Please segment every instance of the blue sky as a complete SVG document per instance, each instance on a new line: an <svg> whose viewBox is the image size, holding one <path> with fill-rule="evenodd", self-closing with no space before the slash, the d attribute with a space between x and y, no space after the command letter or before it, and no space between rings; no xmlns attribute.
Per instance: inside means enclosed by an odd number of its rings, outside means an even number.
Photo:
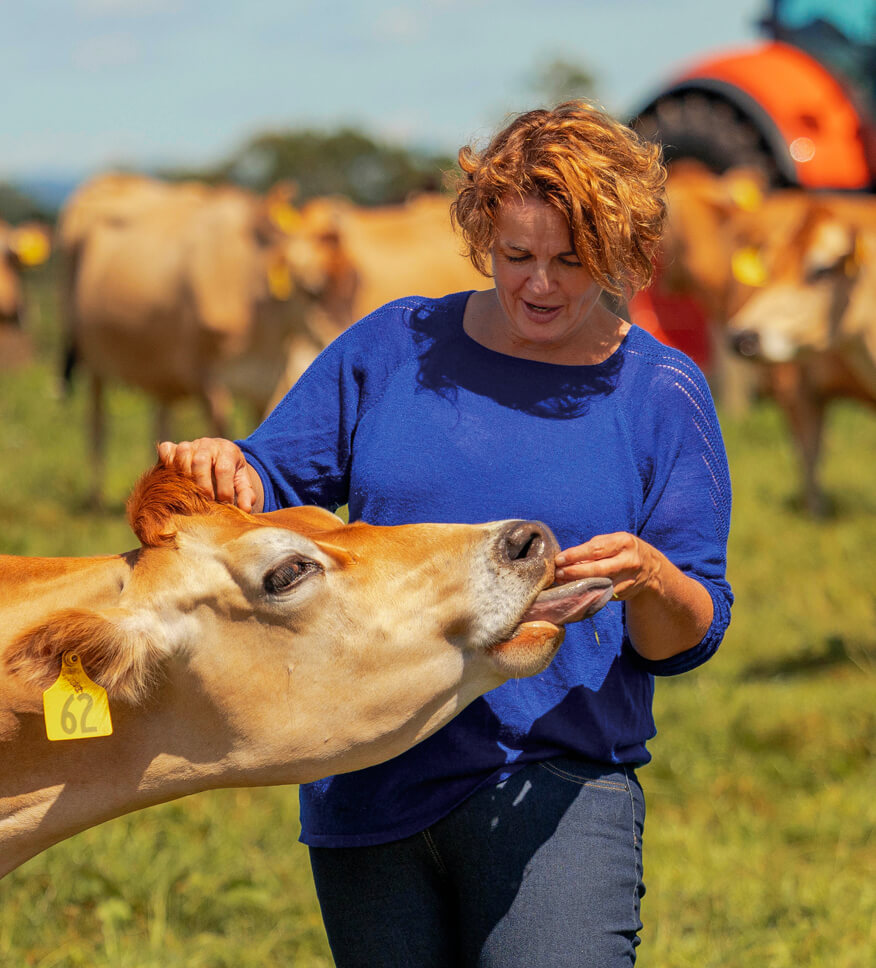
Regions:
<svg viewBox="0 0 876 968"><path fill-rule="evenodd" d="M532 81L539 65L557 56L582 65L596 75L598 99L610 110L624 116L684 64L708 52L756 40L756 20L766 6L765 0L425 0L330 0L239 0L0 0L0 80L4 93L0 178L91 171L117 164L145 167L167 164L201 164L219 159L254 133L272 127L355 125L402 143L453 152L462 143L485 136L508 114L536 104Z"/></svg>

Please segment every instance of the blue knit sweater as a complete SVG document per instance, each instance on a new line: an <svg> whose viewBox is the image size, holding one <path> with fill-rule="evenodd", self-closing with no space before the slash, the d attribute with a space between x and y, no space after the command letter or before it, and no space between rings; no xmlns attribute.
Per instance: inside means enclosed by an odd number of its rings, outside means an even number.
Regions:
<svg viewBox="0 0 876 968"><path fill-rule="evenodd" d="M627 530L642 537L707 588L714 602L714 622L699 645L666 661L648 662L636 653L626 635L622 603L609 603L594 619L568 626L565 642L550 667L539 676L509 682L474 702L444 728L395 760L359 772L326 779L301 787L302 841L319 846L374 844L408 836L437 820L482 785L499 780L527 762L570 752L602 763L638 765L651 759L645 743L656 734L652 716L653 676L680 673L701 664L715 652L729 623L732 594L724 576L730 509L730 483L722 439L710 395L701 373L686 356L661 344L635 326L609 360L590 366L555 365L521 359L489 350L471 339L461 326L468 292L435 300L415 297L388 304L354 325L324 351L265 422L240 446L264 483L265 511L301 503L333 508L349 503L350 519L388 525L421 521L473 523L508 518L538 519L550 525L564 549L595 535Z"/></svg>

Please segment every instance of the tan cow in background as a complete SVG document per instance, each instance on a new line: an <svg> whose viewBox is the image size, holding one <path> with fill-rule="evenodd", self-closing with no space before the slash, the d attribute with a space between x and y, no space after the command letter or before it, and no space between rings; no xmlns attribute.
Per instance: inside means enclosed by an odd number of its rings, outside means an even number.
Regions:
<svg viewBox="0 0 876 968"><path fill-rule="evenodd" d="M320 296L334 268L335 251L330 242L301 233L299 220L281 193L263 198L233 187L210 187L196 183L169 184L137 175L108 174L86 183L71 197L61 214L57 235L64 259L61 288L71 358L89 372L92 388L93 497L98 503L102 473L104 426L102 395L106 381L118 381L145 391L159 403L158 440L168 436L167 407L179 398L196 397L204 403L213 433L225 436L232 393L250 402L258 415L264 411L284 368L289 341Z"/></svg>
<svg viewBox="0 0 876 968"><path fill-rule="evenodd" d="M774 395L787 414L802 467L804 498L810 512L821 515L826 509L817 474L826 408L832 399L847 397L876 405L876 199L870 196L819 195L791 190L773 193L744 225L744 242L754 267L752 282L758 283L755 291L728 323L728 334L736 350L744 357L767 364Z"/></svg>
<svg viewBox="0 0 876 968"><path fill-rule="evenodd" d="M737 238L743 224L762 204L766 188L763 176L747 169L732 170L721 176L712 173L702 164L689 160L679 160L670 165L666 191L668 215L658 260L658 271L654 289L671 295L692 297L703 310L708 331L705 342L710 348L710 363L707 375L715 397L724 410L738 414L745 410L760 381L760 376L751 365L745 365L727 345L726 322L753 292L737 253L741 245Z"/></svg>
<svg viewBox="0 0 876 968"><path fill-rule="evenodd" d="M412 198L404 204L371 208L360 207L343 198L317 198L303 206L301 213L306 233L313 238L336 245L336 259L326 296L315 313L308 315L308 337L295 336L285 374L272 401L274 406L322 349L351 323L387 302L410 295L441 296L457 291L486 288L489 283L461 253L462 245L451 224L449 212L451 197L439 194L423 194Z"/></svg>
<svg viewBox="0 0 876 968"><path fill-rule="evenodd" d="M123 813L215 787L298 783L375 764L400 753L435 731L481 694L512 677L536 674L550 662L563 637L562 625L594 613L612 596L608 579L592 579L551 588L557 544L551 532L538 522L508 521L482 525L424 524L389 527L349 524L316 507L252 515L205 499L193 482L162 466L143 477L129 503L129 518L142 546L129 554L77 559L0 557L0 877L58 840ZM43 715L43 694L75 663L108 693L112 735L93 735L87 684L71 691L56 729L82 737L50 740L51 730Z"/></svg>

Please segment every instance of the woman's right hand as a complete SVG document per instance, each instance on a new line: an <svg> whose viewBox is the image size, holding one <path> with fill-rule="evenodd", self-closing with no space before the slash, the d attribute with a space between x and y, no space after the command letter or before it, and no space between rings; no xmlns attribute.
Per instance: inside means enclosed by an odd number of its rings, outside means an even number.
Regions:
<svg viewBox="0 0 876 968"><path fill-rule="evenodd" d="M242 451L234 442L223 438L200 438L193 441L182 441L177 443L165 441L158 444L158 458L163 465L174 468L192 479L205 494L222 502L235 504L243 511L260 512L264 505L264 493L259 476L248 464Z"/></svg>

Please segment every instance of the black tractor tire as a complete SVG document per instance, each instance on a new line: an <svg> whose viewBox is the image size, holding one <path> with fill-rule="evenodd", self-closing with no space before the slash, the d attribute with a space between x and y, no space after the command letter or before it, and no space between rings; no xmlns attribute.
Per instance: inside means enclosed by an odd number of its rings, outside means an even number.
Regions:
<svg viewBox="0 0 876 968"><path fill-rule="evenodd" d="M785 187L795 183L793 169L785 159L787 151L771 120L764 115L758 118L756 110L747 110L726 94L703 87L688 86L675 88L657 97L632 120L631 125L644 138L662 144L667 165L683 158L697 160L718 174L735 167L750 167L761 172L771 187Z"/></svg>

